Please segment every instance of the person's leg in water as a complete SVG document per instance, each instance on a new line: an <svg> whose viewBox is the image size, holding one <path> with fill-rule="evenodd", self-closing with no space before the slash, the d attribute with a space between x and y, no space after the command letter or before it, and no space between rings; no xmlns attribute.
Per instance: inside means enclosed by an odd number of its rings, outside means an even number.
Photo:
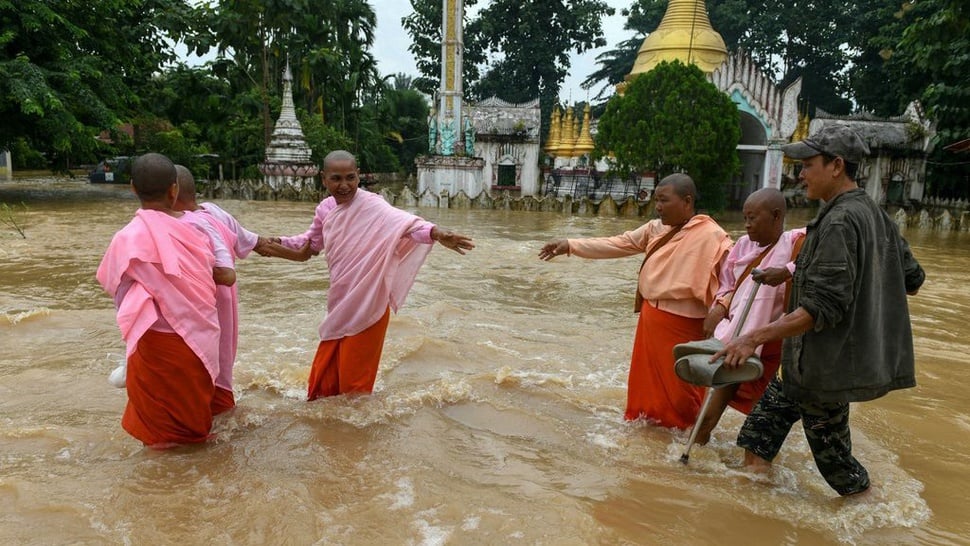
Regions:
<svg viewBox="0 0 970 546"><path fill-rule="evenodd" d="M770 469L771 463L779 451L794 423L801 419L801 413L797 404L783 395L781 382L778 378L773 378L763 395L745 421L738 435L737 445L745 450L744 464L750 471L763 473Z"/></svg>
<svg viewBox="0 0 970 546"><path fill-rule="evenodd" d="M712 394L707 410L704 416L697 425L698 429L695 442L699 445L705 445L709 442L713 430L716 426L730 402L738 391L740 384L734 384L716 388Z"/></svg>

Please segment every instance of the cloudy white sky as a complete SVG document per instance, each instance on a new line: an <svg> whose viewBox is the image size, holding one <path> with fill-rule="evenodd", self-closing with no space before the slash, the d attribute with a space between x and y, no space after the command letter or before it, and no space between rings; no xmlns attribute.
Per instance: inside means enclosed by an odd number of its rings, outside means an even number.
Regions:
<svg viewBox="0 0 970 546"><path fill-rule="evenodd" d="M385 75L401 72L416 76L418 75L413 56L408 50L411 41L409 36L402 26L401 19L412 12L411 3L407 0L369 0L378 17L376 37L373 52L379 64L379 71ZM628 38L632 33L623 30L624 21L619 12L621 8L629 7L634 0L607 0L608 4L616 9L616 14L603 20L604 33L608 44L605 48L589 51L581 55L573 55L571 63L570 74L565 81L562 90L562 100L568 100L571 92L572 101L585 100L588 92L580 87L581 82L591 73L596 70L596 56L603 51L611 49L618 43ZM489 0L481 0L482 4ZM595 95L595 88L591 94Z"/></svg>

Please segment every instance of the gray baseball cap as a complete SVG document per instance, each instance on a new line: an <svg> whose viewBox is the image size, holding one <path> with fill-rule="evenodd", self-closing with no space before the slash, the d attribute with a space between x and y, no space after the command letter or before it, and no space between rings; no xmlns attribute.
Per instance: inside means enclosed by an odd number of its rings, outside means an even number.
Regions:
<svg viewBox="0 0 970 546"><path fill-rule="evenodd" d="M857 133L845 125L827 125L804 140L781 146L781 150L787 156L794 159L805 159L821 154L841 157L846 161L857 164L864 157L869 155L870 151L868 146Z"/></svg>

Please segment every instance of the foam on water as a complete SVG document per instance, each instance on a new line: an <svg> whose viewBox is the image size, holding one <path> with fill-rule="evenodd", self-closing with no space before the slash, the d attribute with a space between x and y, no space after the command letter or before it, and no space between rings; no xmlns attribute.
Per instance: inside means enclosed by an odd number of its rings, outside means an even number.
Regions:
<svg viewBox="0 0 970 546"><path fill-rule="evenodd" d="M29 322L46 318L50 316L51 312L49 308L45 307L38 308L20 311L12 311L0 313L0 324L5 323L12 326L17 325L23 322Z"/></svg>
<svg viewBox="0 0 970 546"><path fill-rule="evenodd" d="M451 529L434 525L426 520L435 517L435 510L428 510L420 513L420 517L413 522L413 526L417 529L421 536L420 546L440 546L446 544L453 532Z"/></svg>
<svg viewBox="0 0 970 546"><path fill-rule="evenodd" d="M495 372L495 377L494 382L498 385L510 385L530 387L553 385L561 387L570 388L573 386L572 375L563 376L553 373L540 372L528 370L512 370L509 366L504 366Z"/></svg>
<svg viewBox="0 0 970 546"><path fill-rule="evenodd" d="M374 394L367 396L342 396L320 399L297 408L297 413L304 413L325 420L335 420L360 428L389 423L414 414L424 407L439 407L477 400L471 387L463 378L444 378L407 393L390 392L375 390Z"/></svg>
<svg viewBox="0 0 970 546"><path fill-rule="evenodd" d="M860 433L854 431L854 454L867 466L873 485L868 493L841 499L827 484L818 472L803 435L794 429L768 474L748 472L741 464L743 451L734 445L733 439L718 441L715 437L707 446L694 446L684 470L709 487L725 490L720 498L734 498L754 514L792 524L796 527L816 531L838 542L854 544L867 534L880 529L914 528L930 519L931 511L922 496L923 484L902 469L895 454L868 440ZM666 462L673 467L683 466L680 460L686 446L686 433L676 434L666 450Z"/></svg>
<svg viewBox="0 0 970 546"><path fill-rule="evenodd" d="M399 510L413 506L415 499L415 493L413 484L410 478L404 477L398 479L395 483L397 490L394 494L383 494L379 496L391 500L388 510Z"/></svg>

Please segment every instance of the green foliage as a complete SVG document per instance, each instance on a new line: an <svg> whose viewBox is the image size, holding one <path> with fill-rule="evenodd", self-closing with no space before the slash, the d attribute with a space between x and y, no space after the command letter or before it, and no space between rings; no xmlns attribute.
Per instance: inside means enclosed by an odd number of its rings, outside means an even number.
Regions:
<svg viewBox="0 0 970 546"><path fill-rule="evenodd" d="M0 105L0 149L21 138L32 149L44 153L55 168L65 168L73 161L91 161L97 157L99 144L93 138L99 131L112 128L138 108L138 89L165 63L175 57L169 38L177 38L180 28L186 27L191 10L180 0L106 0L98 2L79 2L32 0L0 1Z"/></svg>
<svg viewBox="0 0 970 546"><path fill-rule="evenodd" d="M931 119L936 121L937 145L931 157L927 177L931 194L949 198L970 196L967 183L970 178L970 168L965 161L943 150L943 146L970 137L970 7L966 2L958 0L925 0L917 3L912 9L902 11L899 16L906 26L887 60L887 66L898 76L901 87L914 93L921 101Z"/></svg>
<svg viewBox="0 0 970 546"><path fill-rule="evenodd" d="M326 124L319 116L311 115L301 109L297 109L297 116L300 122L307 143L312 149L312 159L317 165L322 167L324 158L329 152L340 149L353 150L353 142L346 134L335 128Z"/></svg>
<svg viewBox="0 0 970 546"><path fill-rule="evenodd" d="M619 172L656 172L658 179L675 172L685 172L694 179L699 191L699 206L718 211L724 207L725 199L723 188L739 170L740 164L736 148L741 136L739 115L735 104L704 77L703 72L694 65L686 66L680 62L668 63L664 62L649 72L633 78L627 87L624 95L611 98L600 121L596 142L598 154L613 154Z"/></svg>
<svg viewBox="0 0 970 546"><path fill-rule="evenodd" d="M410 0L413 12L400 21L411 38L411 44L407 49L413 54L420 76L414 83L415 88L431 96L437 92L440 86L441 54L442 2L438 0ZM465 0L465 19L463 23L463 41L464 45L463 66L463 82L476 82L479 77L479 66L486 61L486 50L482 34L482 22L480 18L471 19L468 15L469 9L477 4L477 0Z"/></svg>
<svg viewBox="0 0 970 546"><path fill-rule="evenodd" d="M472 95L482 99L494 95L511 102L523 102L539 97L542 111L541 135L546 136L553 105L559 102L560 87L570 70L570 55L606 45L602 30L602 17L613 14L615 10L602 0L577 0L565 4L559 0L494 0L478 14L481 20L483 41L492 54L499 54L503 57L487 70L480 81L470 86Z"/></svg>

